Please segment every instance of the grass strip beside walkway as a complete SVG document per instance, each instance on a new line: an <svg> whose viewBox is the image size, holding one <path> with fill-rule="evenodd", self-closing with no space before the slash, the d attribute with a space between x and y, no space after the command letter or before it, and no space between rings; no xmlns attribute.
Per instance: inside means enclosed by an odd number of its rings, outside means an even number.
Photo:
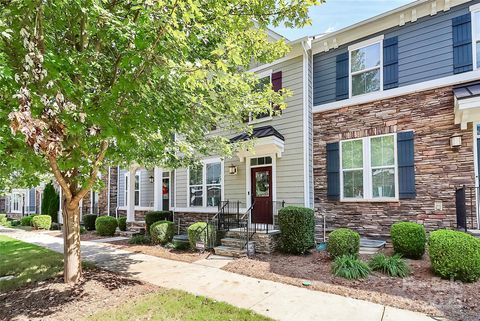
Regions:
<svg viewBox="0 0 480 321"><path fill-rule="evenodd" d="M219 302L200 296L196 296L182 291L172 290L162 290L153 294L140 297L136 300L127 305L102 312L87 319L89 321L101 321L114 320L118 321L129 320L173 321L216 321L225 320L238 321L242 320L255 321L267 321L272 319L259 315L250 310L238 308L223 302Z"/></svg>
<svg viewBox="0 0 480 321"><path fill-rule="evenodd" d="M5 279L0 281L0 292L14 289L22 286L28 283L47 279L55 276L63 272L63 256L60 254L45 248L32 244L24 242L5 236L0 235L0 277L13 276L13 279Z"/></svg>

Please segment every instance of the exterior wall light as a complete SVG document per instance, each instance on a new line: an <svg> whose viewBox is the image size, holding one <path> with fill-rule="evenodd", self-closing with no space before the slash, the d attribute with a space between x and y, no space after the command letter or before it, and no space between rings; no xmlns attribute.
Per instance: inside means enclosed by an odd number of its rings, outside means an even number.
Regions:
<svg viewBox="0 0 480 321"><path fill-rule="evenodd" d="M460 148L462 144L462 136L460 135L454 135L450 137L450 146L453 148Z"/></svg>
<svg viewBox="0 0 480 321"><path fill-rule="evenodd" d="M152 183L154 183L154 176L150 176L149 178L149 182Z"/></svg>
<svg viewBox="0 0 480 321"><path fill-rule="evenodd" d="M229 166L229 175L236 175L237 173L237 166L236 166L232 164L232 165Z"/></svg>

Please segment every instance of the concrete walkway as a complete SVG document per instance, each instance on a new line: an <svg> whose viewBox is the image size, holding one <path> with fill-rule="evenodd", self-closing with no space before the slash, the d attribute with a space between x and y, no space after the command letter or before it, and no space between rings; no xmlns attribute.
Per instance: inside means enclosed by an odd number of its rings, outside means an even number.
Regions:
<svg viewBox="0 0 480 321"><path fill-rule="evenodd" d="M296 320L307 321L311 320L346 321L432 321L435 320L423 314L394 308L373 303L321 292L270 281L257 279L221 270L214 263L211 267L207 264L193 264L169 260L147 255L134 253L123 250L116 249L104 243L94 242L82 242L82 251L83 259L90 261L101 267L110 270L129 274L131 277L163 287L187 291L194 294L206 296L216 300L227 302L238 307L247 308L274 319L287 321ZM32 243L63 253L63 239L44 234L0 227L0 234L5 235L27 242Z"/></svg>

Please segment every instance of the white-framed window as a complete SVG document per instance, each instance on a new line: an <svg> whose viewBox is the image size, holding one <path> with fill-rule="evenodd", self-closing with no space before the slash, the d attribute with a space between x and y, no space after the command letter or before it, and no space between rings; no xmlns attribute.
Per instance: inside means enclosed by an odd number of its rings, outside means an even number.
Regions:
<svg viewBox="0 0 480 321"><path fill-rule="evenodd" d="M350 97L361 95L373 92L381 91L383 87L383 35L372 39L367 40L360 43L349 46L349 85Z"/></svg>
<svg viewBox="0 0 480 321"><path fill-rule="evenodd" d="M340 141L340 164L341 200L347 201L364 200L394 200L398 199L398 178L396 144L396 134L388 134L355 139Z"/></svg>
<svg viewBox="0 0 480 321"><path fill-rule="evenodd" d="M272 84L272 70L268 70L268 71L261 73L257 74L258 79L259 81L257 85L256 90L259 92L264 90L266 86L271 86ZM256 117L255 117L250 113L248 116L248 122L253 123L271 119L271 115L272 116L269 112L264 112L266 113L261 113L256 115Z"/></svg>
<svg viewBox="0 0 480 321"><path fill-rule="evenodd" d="M136 172L135 177L135 185L134 194L135 192L134 199L134 206L140 206L140 174ZM126 207L128 204L129 194L129 173L127 172L124 179L125 185L125 199L124 203Z"/></svg>
<svg viewBox="0 0 480 321"><path fill-rule="evenodd" d="M209 161L204 161L201 165L193 166L188 169L188 194L189 196L188 207L215 207L219 205L222 199L223 181L223 163L219 160L211 160Z"/></svg>
<svg viewBox="0 0 480 321"><path fill-rule="evenodd" d="M23 204L23 196L21 193L17 193L15 191L12 195L12 202L11 209L12 207L12 212L21 212Z"/></svg>
<svg viewBox="0 0 480 321"><path fill-rule="evenodd" d="M473 65L474 69L480 68L480 4L477 4L470 7L471 14L472 36Z"/></svg>

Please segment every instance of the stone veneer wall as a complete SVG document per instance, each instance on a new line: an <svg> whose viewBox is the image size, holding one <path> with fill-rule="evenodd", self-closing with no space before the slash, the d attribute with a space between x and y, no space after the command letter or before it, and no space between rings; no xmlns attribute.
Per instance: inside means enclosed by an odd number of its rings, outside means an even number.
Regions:
<svg viewBox="0 0 480 321"><path fill-rule="evenodd" d="M145 211L135 210L135 221L145 221L145 214L151 211ZM125 216L126 218L127 214L127 211L125 210L118 210L118 216L120 217Z"/></svg>
<svg viewBox="0 0 480 321"><path fill-rule="evenodd" d="M388 237L391 224L398 221L411 221L424 224L428 231L440 228L452 228L456 226L455 198L455 188L463 184L474 186L474 178L473 129L461 130L459 125L454 125L454 99L451 87L445 87L355 106L346 107L314 114L314 170L315 208L317 213L326 214L328 228L350 227L364 235L376 237ZM379 203L367 202L343 202L327 200L326 153L326 143L347 139L397 132L407 130L415 130L414 146L416 189L417 195L415 199ZM457 150L450 148L450 137L455 134L462 134L462 146ZM440 211L434 210L434 201L441 201L444 209Z"/></svg>
<svg viewBox="0 0 480 321"><path fill-rule="evenodd" d="M206 222L212 218L215 214L213 213L192 213L178 212L174 212L173 217L173 222L175 223L176 229L176 233L178 233L179 229L181 234L182 234L187 232L187 228L192 224L198 222Z"/></svg>
<svg viewBox="0 0 480 321"><path fill-rule="evenodd" d="M103 177L102 175L102 180L104 188L102 190L98 191L98 214L101 215L108 215L108 173L106 173Z"/></svg>
<svg viewBox="0 0 480 321"><path fill-rule="evenodd" d="M118 185L118 167L111 167L110 170L110 196L109 194L110 200L110 215L113 216L116 214L116 209L118 205L117 203Z"/></svg>

